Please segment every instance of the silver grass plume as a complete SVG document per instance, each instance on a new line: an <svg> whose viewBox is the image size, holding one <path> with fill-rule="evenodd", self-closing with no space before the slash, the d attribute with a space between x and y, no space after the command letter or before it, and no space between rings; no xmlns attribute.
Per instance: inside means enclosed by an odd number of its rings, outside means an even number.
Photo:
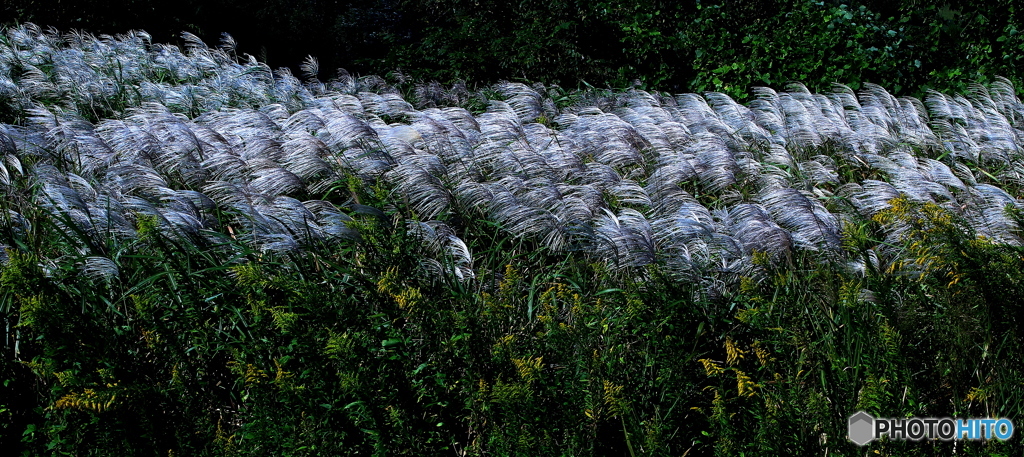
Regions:
<svg viewBox="0 0 1024 457"><path fill-rule="evenodd" d="M115 262L108 258L96 256L88 256L83 262L81 269L82 273L91 278L104 281L110 281L119 277L120 273L119 269Z"/></svg>
<svg viewBox="0 0 1024 457"><path fill-rule="evenodd" d="M594 228L595 236L595 243L594 250L599 257L612 264L622 268L629 267L641 267L655 262L657 253L657 247L653 229L651 225L643 215L637 211L627 208L621 210L618 215L606 209L603 215L599 217Z"/></svg>
<svg viewBox="0 0 1024 457"><path fill-rule="evenodd" d="M417 222L411 220L407 222L407 226L411 233L422 240L430 253L434 256L431 263L431 268L440 269L442 273L451 273L461 280L466 280L474 277L473 268L473 256L465 242L458 237L452 228L440 221ZM444 268L446 264L448 268Z"/></svg>
<svg viewBox="0 0 1024 457"><path fill-rule="evenodd" d="M838 84L830 94L813 94L798 84L781 92L759 87L747 107L722 94L665 96L636 90L618 94L590 93L560 112L550 97L555 88L507 83L494 88L506 101L492 100L486 113L476 116L458 105L473 97L461 84L448 90L436 85L422 86L415 107L379 77L354 78L343 71L326 84L315 80L315 61L306 61L304 82L287 72L276 72L250 56L236 59L233 40L214 49L187 35L185 49L150 43L143 32L114 37L45 32L34 25L7 29L9 45L0 44L0 91L28 113L23 127L0 127L17 146L13 153L1 134L0 183L13 180L21 163L41 164L24 172L40 183L39 203L97 244L99 232L128 236L135 213L157 216L160 230L176 237L210 237L225 226L259 248L287 252L353 236L343 212L314 201L298 202L300 195L319 194L350 173L367 183L383 178L395 189L393 197L429 220L461 216L489 218L514 234L558 250L589 243L609 263L632 266L660 260L682 276L721 285L700 269L733 275L750 269L749 254L755 250L783 256L797 249L836 250L839 219L878 214L897 196L937 204L964 217L980 233L1012 244L1017 230L1002 209L1019 204L1010 189L1024 182L1020 148L1024 108L1007 79L973 87L963 97L932 93L922 101L894 97L879 86L867 85L858 93ZM137 87L116 120L97 120L82 107L97 106L125 87ZM880 249L855 269L890 262L897 253ZM14 85L7 68L25 68L20 84ZM832 198L843 202L830 214L822 203ZM888 242L898 240L901 227L889 227ZM231 214L219 227L211 214ZM154 74L172 75L165 81L150 80ZM62 100L56 104L39 103L46 97Z"/></svg>
<svg viewBox="0 0 1024 457"><path fill-rule="evenodd" d="M838 249L841 245L839 233L839 224L834 215L828 212L821 203L816 200L809 198L795 189L787 188L764 190L759 199L762 204L771 214L774 221L791 233L794 243L798 247L813 249L821 249L827 251Z"/></svg>

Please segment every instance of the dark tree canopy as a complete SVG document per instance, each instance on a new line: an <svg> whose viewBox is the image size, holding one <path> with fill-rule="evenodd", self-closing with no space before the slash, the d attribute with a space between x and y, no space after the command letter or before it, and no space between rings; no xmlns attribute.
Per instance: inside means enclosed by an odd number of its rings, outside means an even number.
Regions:
<svg viewBox="0 0 1024 457"><path fill-rule="evenodd" d="M76 0L60 2L17 0L0 8L8 23L31 22L64 30L75 28L94 33L119 33L132 29L145 29L159 42L171 41L184 30L215 44L227 32L240 44L240 51L265 60L272 66L298 67L308 54L319 58L322 78L330 78L337 67L364 74L397 72L398 79L450 81L461 78L481 85L503 79L541 81L575 87L585 83L597 86L642 86L671 92L716 90L744 98L755 85L781 86L790 81L802 81L813 89L827 90L834 81L856 88L866 81L881 84L900 94L921 95L926 89L963 90L969 83L1002 75L1016 82L1024 50L1018 7L1008 1L935 3L916 0L863 0L841 1L785 0L671 2L655 0L550 1L440 0L415 1L273 0L257 3L235 0L161 2L153 0Z"/></svg>

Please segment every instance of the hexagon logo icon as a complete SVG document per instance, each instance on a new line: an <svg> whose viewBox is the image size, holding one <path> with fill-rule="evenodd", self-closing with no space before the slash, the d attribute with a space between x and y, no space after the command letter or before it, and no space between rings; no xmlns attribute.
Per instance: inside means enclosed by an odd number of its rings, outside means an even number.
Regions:
<svg viewBox="0 0 1024 457"><path fill-rule="evenodd" d="M848 423L848 434L850 440L859 446L863 446L873 440L874 418L866 412L860 411L849 418Z"/></svg>

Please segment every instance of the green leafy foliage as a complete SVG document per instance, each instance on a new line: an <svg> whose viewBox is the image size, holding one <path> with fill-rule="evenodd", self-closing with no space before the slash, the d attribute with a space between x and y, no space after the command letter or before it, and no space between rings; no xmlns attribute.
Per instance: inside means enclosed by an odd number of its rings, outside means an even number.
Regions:
<svg viewBox="0 0 1024 457"><path fill-rule="evenodd" d="M736 281L724 297L713 298L652 268L645 282L624 281L583 257L561 258L504 244L485 227L477 227L475 241L492 244L480 261L496 267L471 284L424 275L417 264L421 248L386 214L355 219L364 236L350 244L283 257L247 251L243 245L193 247L151 232L134 243L116 246L120 278L108 281L73 274L75 259L63 256L44 273L37 253L12 249L0 275L0 293L13 304L3 316L17 331L8 335L3 369L10 388L34 390L38 404L5 403L4 436L19 438L24 452L80 455L94 453L228 455L504 454L624 454L853 453L844 436L845 418L859 409L885 416L1013 416L1021 410L1018 301L1023 266L1019 250L978 238L937 207L895 203L859 231L849 230L851 250L885 224L908 223L905 261L925 269L896 266L861 277L806 257L787 267L758 256L759 274ZM913 443L882 442L869 445L884 454L929 455L950 450L951 442L926 448ZM1007 444L967 443L971 454L1007 450ZM47 237L38 252L59 252L67 248L62 237ZM371 192L362 201L383 207L399 203L373 199ZM938 257L938 263L916 262L915 258Z"/></svg>
<svg viewBox="0 0 1024 457"><path fill-rule="evenodd" d="M651 0L586 2L414 1L383 0L371 2L269 1L256 6L235 0L168 3L138 0L115 6L107 0L79 0L72 2L29 2L2 10L12 23L30 22L102 33L117 33L144 27L164 42L182 31L194 32L212 43L228 32L245 45L238 53L250 53L275 66L298 68L307 54L319 56L324 80L334 76L335 67L378 74L392 73L398 81L417 80L494 82L500 80L544 81L569 87L594 86L627 87L639 84L645 88L678 92L720 91L745 100L751 86L780 86L798 80L814 90L827 90L833 82L859 89L862 83L885 83L895 94L921 96L927 89L962 92L971 84L999 74L1020 83L1019 70L1024 49L1019 7L1008 0L993 2L850 1L788 0L668 2Z"/></svg>

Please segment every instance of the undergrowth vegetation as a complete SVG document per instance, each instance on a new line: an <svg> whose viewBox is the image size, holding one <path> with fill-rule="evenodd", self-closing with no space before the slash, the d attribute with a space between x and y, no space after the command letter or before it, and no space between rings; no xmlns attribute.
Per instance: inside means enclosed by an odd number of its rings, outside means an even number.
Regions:
<svg viewBox="0 0 1024 457"><path fill-rule="evenodd" d="M1020 237L1024 107L1006 79L957 95L931 93L923 100L893 97L879 86L814 95L797 84L780 93L763 87L746 107L719 93L569 92L551 86L504 83L479 91L428 84L396 89L373 77L319 81L313 59L304 80L233 55L231 40L214 49L189 36L187 49L152 44L142 31L116 38L58 34L27 26L5 30L0 46L0 246L0 310L4 339L0 370L0 443L22 455L1007 455L1020 453L1020 442L874 442L861 449L846 440L846 419L858 410L885 417L1019 417L1024 406L1021 305L1024 253Z"/></svg>

